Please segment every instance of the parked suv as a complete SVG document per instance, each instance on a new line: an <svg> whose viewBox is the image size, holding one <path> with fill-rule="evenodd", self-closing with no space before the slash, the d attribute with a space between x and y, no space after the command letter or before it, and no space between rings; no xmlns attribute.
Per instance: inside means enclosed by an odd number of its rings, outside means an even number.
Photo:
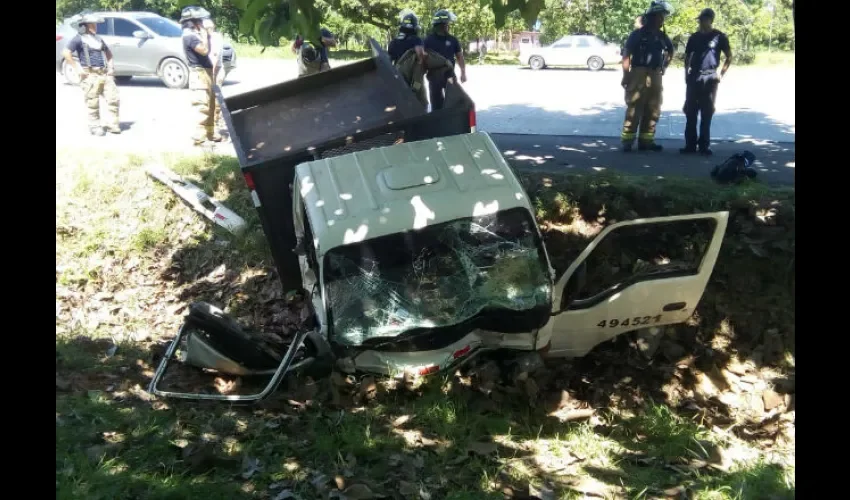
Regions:
<svg viewBox="0 0 850 500"><path fill-rule="evenodd" d="M182 44L182 28L178 23L153 13L143 12L96 12L106 21L97 25L97 32L109 46L113 54L116 81L127 81L134 76L155 76L161 79L167 87L180 89L188 86L188 68ZM70 39L78 32L65 20L56 30L56 69L63 74L68 82L75 85L79 83L79 76L74 67L65 63L62 52ZM230 43L224 43L223 56L225 74L229 73L236 65L236 54Z"/></svg>

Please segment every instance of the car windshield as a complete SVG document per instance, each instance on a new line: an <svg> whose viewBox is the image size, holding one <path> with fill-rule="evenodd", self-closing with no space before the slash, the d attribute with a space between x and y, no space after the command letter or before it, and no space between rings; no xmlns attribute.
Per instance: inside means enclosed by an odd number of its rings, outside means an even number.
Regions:
<svg viewBox="0 0 850 500"><path fill-rule="evenodd" d="M143 17L137 18L137 21L144 25L158 35L166 37L182 37L182 29L179 24L171 20L161 17L152 17Z"/></svg>
<svg viewBox="0 0 850 500"><path fill-rule="evenodd" d="M343 344L356 346L374 338L393 338L415 329L448 327L476 319L486 310L495 313L492 329L499 329L506 321L497 317L500 312L514 313L549 308L551 297L548 270L539 235L529 212L519 207L488 216L465 218L415 231L394 234L332 249L325 257L324 274L334 339Z"/></svg>

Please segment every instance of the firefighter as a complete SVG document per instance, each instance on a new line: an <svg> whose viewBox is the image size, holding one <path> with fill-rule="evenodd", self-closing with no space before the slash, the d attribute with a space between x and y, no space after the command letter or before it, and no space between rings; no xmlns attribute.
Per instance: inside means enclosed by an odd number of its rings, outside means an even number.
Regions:
<svg viewBox="0 0 850 500"><path fill-rule="evenodd" d="M291 49L297 54L298 70L298 76L301 77L311 75L316 73L330 70L329 61L329 48L337 45L336 37L326 28L321 28L319 42L315 44L308 41L298 35Z"/></svg>
<svg viewBox="0 0 850 500"><path fill-rule="evenodd" d="M203 21L211 16L207 10L201 7L193 6L188 6L181 11L180 21L183 27L183 33L182 37L184 52L189 68L189 87L192 97L192 105L196 115L195 129L192 135L192 139L195 145L202 145L207 141L220 142L223 138L217 131L215 127L215 120L217 103L214 91L213 61L209 58L211 41L210 35L203 26Z"/></svg>
<svg viewBox="0 0 850 500"><path fill-rule="evenodd" d="M434 50L426 50L422 40L415 34L418 27L418 20L411 11L406 10L401 13L400 18L401 22L398 36L389 43L388 52L391 60L426 111L428 103L424 80L426 75L430 75L437 80L441 80L444 74L453 70L453 64Z"/></svg>
<svg viewBox="0 0 850 500"><path fill-rule="evenodd" d="M631 152L637 135L639 151L662 151L663 147L655 142L656 124L660 117L662 98L662 77L672 57L673 45L670 39L662 30L665 18L672 13L672 9L667 2L653 0L644 15L644 26L632 32L626 42L622 61L623 75L621 84L625 90L626 112L621 137L624 152Z"/></svg>
<svg viewBox="0 0 850 500"><path fill-rule="evenodd" d="M121 132L118 119L119 105L119 96L114 77L114 66L112 53L106 43L96 34L96 25L106 21L101 17L88 12L77 15L69 23L77 29L78 34L71 39L63 51L63 56L66 63L76 68L80 77L80 85L83 91L88 112L89 131L92 135L99 136L105 135L100 119L100 97L102 96L106 102L108 114L107 121L107 130L111 133L117 134ZM79 62L75 61L73 55L76 55Z"/></svg>
<svg viewBox="0 0 850 500"><path fill-rule="evenodd" d="M730 67L732 60L732 54L728 38L723 32L713 29L715 14L712 9L706 8L698 15L699 30L689 37L685 51L685 66L686 98L683 110L686 117L685 138L686 146L679 151L684 154L699 153L706 156L713 155L710 146L710 132L711 122L715 109L715 102L718 85ZM725 57L725 62L718 73L721 52ZM700 119L699 136L697 136L697 120L698 114Z"/></svg>
<svg viewBox="0 0 850 500"><path fill-rule="evenodd" d="M449 33L451 23L457 19L455 15L447 10L439 9L432 18L432 33L426 37L424 44L426 50L431 50L445 58L454 66L459 66L461 74L459 79L462 83L466 82L465 62L459 41ZM449 80L456 77L453 68L452 70L429 72L428 76L430 100L432 111L442 109L444 103L446 86Z"/></svg>
<svg viewBox="0 0 850 500"><path fill-rule="evenodd" d="M396 64L401 57L410 49L415 50L418 59L421 64L424 64L425 60L424 41L418 36L419 22L417 17L412 11L406 10L400 14L400 22L398 34L388 45L388 54L393 64Z"/></svg>

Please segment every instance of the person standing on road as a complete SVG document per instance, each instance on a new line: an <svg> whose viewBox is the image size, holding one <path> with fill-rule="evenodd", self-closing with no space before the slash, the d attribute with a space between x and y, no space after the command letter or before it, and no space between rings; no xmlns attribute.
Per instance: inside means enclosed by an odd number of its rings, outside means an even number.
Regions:
<svg viewBox="0 0 850 500"><path fill-rule="evenodd" d="M220 142L222 138L215 129L215 119L217 103L214 92L213 63L210 58L211 36L203 26L203 20L212 17L204 7L190 6L182 9L180 21L183 27L183 46L189 69L189 86L192 96L192 105L196 112L196 126L192 139L195 145L201 145L207 141Z"/></svg>
<svg viewBox="0 0 850 500"><path fill-rule="evenodd" d="M453 66L458 65L461 71L460 80L464 84L467 80L465 69L465 62L459 41L453 36L449 34L450 24L457 19L455 15L447 10L441 9L436 12L432 19L432 33L427 36L424 42L425 50L431 50L447 59ZM430 100L432 112L443 108L445 97L445 91L448 81L457 78L453 69L441 72L429 72L428 76Z"/></svg>
<svg viewBox="0 0 850 500"><path fill-rule="evenodd" d="M731 65L732 55L728 37L722 32L712 28L715 14L712 9L706 8L698 15L699 30L691 35L687 43L685 53L685 67L686 97L683 110L686 117L685 138L686 146L679 151L684 154L698 153L708 156L713 155L710 146L710 132L711 122L715 109L715 102L718 85ZM726 57L723 66L718 74L721 52ZM697 136L697 120L698 114L700 119L699 136Z"/></svg>
<svg viewBox="0 0 850 500"><path fill-rule="evenodd" d="M78 32L68 43L63 51L65 63L75 67L80 77L80 85L83 91L88 112L88 122L90 134L101 137L106 134L100 120L100 96L106 101L108 114L106 130L117 135L121 132L119 122L119 94L114 78L114 66L112 53L108 46L96 33L96 25L105 22L103 18L90 13L82 13L70 20L70 24L76 28ZM73 59L76 54L79 63Z"/></svg>
<svg viewBox="0 0 850 500"><path fill-rule="evenodd" d="M622 61L623 77L621 84L625 90L626 111L621 136L624 152L632 151L634 141L637 135L639 151L662 151L663 147L655 142L655 130L661 111L663 86L662 77L672 58L673 48L672 40L662 31L665 18L672 13L672 7L666 2L653 0L644 15L644 26L632 32L626 42Z"/></svg>
<svg viewBox="0 0 850 500"><path fill-rule="evenodd" d="M223 58L224 38L222 34L216 30L214 21L210 18L206 18L203 22L203 27L209 34L210 40L209 53L209 57L213 65L213 81L215 86L220 88L223 85L226 74L223 65ZM223 128L221 113L221 108L217 100L214 115L214 126L219 130Z"/></svg>

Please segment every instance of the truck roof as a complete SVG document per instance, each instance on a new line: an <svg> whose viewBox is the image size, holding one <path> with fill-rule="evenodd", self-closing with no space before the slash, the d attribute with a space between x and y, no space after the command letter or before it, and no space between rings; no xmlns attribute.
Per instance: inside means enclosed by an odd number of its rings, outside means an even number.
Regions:
<svg viewBox="0 0 850 500"><path fill-rule="evenodd" d="M296 188L303 201L312 230L318 257L335 247L473 216L485 215L512 208L520 207L532 209L521 185L487 133L479 132L394 145L300 164L296 167Z"/></svg>

